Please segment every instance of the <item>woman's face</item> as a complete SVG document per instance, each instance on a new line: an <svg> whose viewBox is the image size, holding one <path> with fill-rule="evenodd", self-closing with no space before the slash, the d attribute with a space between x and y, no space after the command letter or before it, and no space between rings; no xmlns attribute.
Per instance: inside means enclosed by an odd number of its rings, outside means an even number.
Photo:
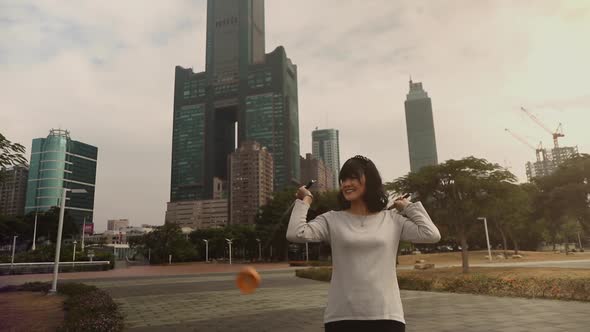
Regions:
<svg viewBox="0 0 590 332"><path fill-rule="evenodd" d="M347 178L341 181L340 185L344 198L348 201L354 201L362 198L365 193L366 189L365 185L366 181L365 175L362 175L360 179L351 178Z"/></svg>

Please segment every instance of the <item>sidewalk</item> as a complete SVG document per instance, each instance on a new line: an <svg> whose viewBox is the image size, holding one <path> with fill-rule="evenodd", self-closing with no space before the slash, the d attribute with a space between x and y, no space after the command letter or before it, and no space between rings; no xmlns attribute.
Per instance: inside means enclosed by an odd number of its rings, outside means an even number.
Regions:
<svg viewBox="0 0 590 332"><path fill-rule="evenodd" d="M268 271L291 270L299 269L302 267L290 267L288 263L265 263L243 264L221 264L198 262L196 263L181 263L168 265L134 266L128 268L93 272L82 272L60 273L59 280L99 279L108 278L134 278L162 276L170 276L195 275L209 273L236 273L246 266L250 266L259 271ZM43 282L52 281L53 274L24 274L22 275L16 275L0 276L0 287L8 285L15 285L37 281Z"/></svg>

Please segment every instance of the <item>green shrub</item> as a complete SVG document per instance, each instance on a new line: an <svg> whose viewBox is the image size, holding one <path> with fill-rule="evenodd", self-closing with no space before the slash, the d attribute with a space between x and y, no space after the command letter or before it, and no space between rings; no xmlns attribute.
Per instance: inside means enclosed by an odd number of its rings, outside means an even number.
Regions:
<svg viewBox="0 0 590 332"><path fill-rule="evenodd" d="M331 280L332 268L307 268L309 269L304 269L296 270L295 272L297 277L305 278L322 281L329 281Z"/></svg>
<svg viewBox="0 0 590 332"><path fill-rule="evenodd" d="M414 272L397 274L399 288L405 290L449 292L501 296L506 296L532 298L541 298L584 301L590 301L590 278L559 278L543 277L545 278L493 276L477 273L470 274L448 275L422 274ZM332 268L308 268L296 270L296 276L321 281L330 281Z"/></svg>
<svg viewBox="0 0 590 332"><path fill-rule="evenodd" d="M66 311L66 319L62 329L65 331L122 331L123 327L123 315L118 311L118 306L107 292L101 290L96 287L79 283L67 283L59 286L58 291L68 297L63 304Z"/></svg>
<svg viewBox="0 0 590 332"><path fill-rule="evenodd" d="M51 288L51 284L47 282L28 282L21 286L20 285L18 290L22 291L43 292L48 292Z"/></svg>
<svg viewBox="0 0 590 332"><path fill-rule="evenodd" d="M428 291L437 291L476 294L499 296L509 296L531 298L543 298L569 300L590 301L590 279L586 278L541 278L521 277L523 278L489 276L476 273L468 275L436 277L428 276L421 276L417 274L406 274L398 275L398 282L400 289Z"/></svg>
<svg viewBox="0 0 590 332"><path fill-rule="evenodd" d="M295 267L299 267L310 266L314 267L325 266L331 266L333 262L329 261L289 261L289 265Z"/></svg>

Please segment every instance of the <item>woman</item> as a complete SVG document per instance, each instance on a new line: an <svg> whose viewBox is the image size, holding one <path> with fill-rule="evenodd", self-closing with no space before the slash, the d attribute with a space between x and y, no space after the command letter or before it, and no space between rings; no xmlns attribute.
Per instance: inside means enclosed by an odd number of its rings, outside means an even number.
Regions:
<svg viewBox="0 0 590 332"><path fill-rule="evenodd" d="M405 331L405 322L396 274L396 254L400 240L421 243L437 243L440 239L440 233L420 202L412 203L405 198L397 198L393 204L397 211L386 209L388 201L379 173L372 161L362 156L355 156L344 164L339 174L340 190L338 198L340 210L327 212L306 223L306 216L314 196L304 187L299 188L289 223L286 236L289 241L299 243L324 241L331 244L333 270L328 297L328 303L324 315L325 331Z"/></svg>

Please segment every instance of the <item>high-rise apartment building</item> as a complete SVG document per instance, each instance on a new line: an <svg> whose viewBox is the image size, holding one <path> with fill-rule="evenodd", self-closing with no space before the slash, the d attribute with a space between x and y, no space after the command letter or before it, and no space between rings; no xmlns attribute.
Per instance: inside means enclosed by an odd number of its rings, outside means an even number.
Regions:
<svg viewBox="0 0 590 332"><path fill-rule="evenodd" d="M27 185L29 168L25 165L17 165L0 171L4 173L3 177L5 181L0 183L0 215L11 216L19 216L24 215L24 210L25 206Z"/></svg>
<svg viewBox="0 0 590 332"><path fill-rule="evenodd" d="M339 131L335 129L322 129L318 130L317 128L312 133L312 154L315 159L323 161L326 167L331 171L333 179L332 182L337 190L339 187L339 182L338 178L340 170L339 143Z"/></svg>
<svg viewBox="0 0 590 332"><path fill-rule="evenodd" d="M236 151L231 154L229 159L230 175L230 224L254 224L256 215L260 206L266 205L272 197L273 187L273 158L267 149L256 142L252 141L248 141L243 143Z"/></svg>
<svg viewBox="0 0 590 332"><path fill-rule="evenodd" d="M221 228L227 226L229 217L228 212L228 198L220 198L222 199L199 200L172 202L167 203L166 219L166 223L173 223L177 224L181 227L188 227L195 230L198 229Z"/></svg>
<svg viewBox="0 0 590 332"><path fill-rule="evenodd" d="M333 174L331 169L325 165L323 161L315 158L310 153L306 153L306 158L301 157L301 178L302 184L306 184L313 179L317 182L309 189L313 192L318 192L320 193L336 189Z"/></svg>

